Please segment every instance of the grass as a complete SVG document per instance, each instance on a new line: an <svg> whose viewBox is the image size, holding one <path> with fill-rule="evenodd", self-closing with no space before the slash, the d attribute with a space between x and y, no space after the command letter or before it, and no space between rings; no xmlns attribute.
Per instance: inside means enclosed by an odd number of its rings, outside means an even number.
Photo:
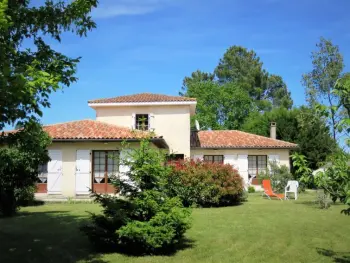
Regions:
<svg viewBox="0 0 350 263"><path fill-rule="evenodd" d="M29 262L33 263L80 262L100 263L113 262L121 263L126 262L134 263L141 262L227 262L350 262L350 217L340 214L344 206L339 204L333 206L328 210L320 210L311 201L315 199L314 194L302 194L299 201L271 201L263 199L259 194L250 194L249 201L240 206L221 208L193 209L193 227L187 233L188 242L183 248L173 255L169 256L156 256L134 257L117 254L100 254L94 253L85 237L79 232L78 227L87 217L86 211L99 212L99 207L94 204L48 204L41 206L23 208L19 216L14 218L0 219L0 262Z"/></svg>

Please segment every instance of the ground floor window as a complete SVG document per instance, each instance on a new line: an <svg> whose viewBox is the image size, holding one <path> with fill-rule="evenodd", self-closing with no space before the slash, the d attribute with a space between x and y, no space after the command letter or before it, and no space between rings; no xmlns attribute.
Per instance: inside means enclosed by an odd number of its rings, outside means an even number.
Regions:
<svg viewBox="0 0 350 263"><path fill-rule="evenodd" d="M46 164L39 165L38 170L37 188L37 193L45 193L47 192L47 188L48 172L48 163L44 163Z"/></svg>
<svg viewBox="0 0 350 263"><path fill-rule="evenodd" d="M267 156L265 155L249 155L248 158L248 173L250 177L256 177L261 173L265 173L267 168Z"/></svg>
<svg viewBox="0 0 350 263"><path fill-rule="evenodd" d="M108 186L111 182L112 177L117 175L119 171L119 151L93 151L93 187L95 191L100 192L110 192Z"/></svg>
<svg viewBox="0 0 350 263"><path fill-rule="evenodd" d="M223 163L224 159L224 156L222 155L204 155L203 159L204 159L205 162L218 163Z"/></svg>

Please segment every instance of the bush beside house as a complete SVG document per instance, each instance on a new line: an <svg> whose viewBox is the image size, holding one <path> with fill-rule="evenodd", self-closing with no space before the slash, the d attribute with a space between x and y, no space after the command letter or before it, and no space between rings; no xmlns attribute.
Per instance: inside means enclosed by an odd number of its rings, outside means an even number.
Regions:
<svg viewBox="0 0 350 263"><path fill-rule="evenodd" d="M243 181L237 170L233 169L231 165L228 164L212 163L190 160L184 161L170 163L170 167L172 168L172 173L169 174L167 185L167 190L171 196L177 196L181 199L184 206L189 206L196 205L204 207L217 206L225 206L239 203L242 199L244 188Z"/></svg>

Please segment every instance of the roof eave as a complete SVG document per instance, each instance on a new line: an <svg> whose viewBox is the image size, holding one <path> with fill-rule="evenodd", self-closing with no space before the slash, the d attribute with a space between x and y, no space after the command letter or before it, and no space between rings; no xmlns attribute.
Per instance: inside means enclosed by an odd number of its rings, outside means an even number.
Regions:
<svg viewBox="0 0 350 263"><path fill-rule="evenodd" d="M125 138L121 139L121 138L112 139L100 138L102 139L96 138L54 138L53 137L52 142L103 142L124 142L122 141L131 142L139 142L143 139L129 138ZM168 149L168 145L167 144L163 138L151 138L150 141L155 144L158 148L163 148Z"/></svg>
<svg viewBox="0 0 350 263"><path fill-rule="evenodd" d="M213 150L218 149L257 149L261 150L266 149L287 149L289 150L296 149L299 147L297 146L290 146L284 147L278 146L274 147L260 146L262 147L254 146L239 146L235 147L221 146L210 147L212 146L208 147L192 147L190 148L194 150L199 149L209 149Z"/></svg>

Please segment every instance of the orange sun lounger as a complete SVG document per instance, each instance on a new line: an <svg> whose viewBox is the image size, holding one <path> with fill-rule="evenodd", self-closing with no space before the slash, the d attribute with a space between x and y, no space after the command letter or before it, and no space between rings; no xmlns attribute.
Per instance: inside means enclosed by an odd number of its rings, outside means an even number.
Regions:
<svg viewBox="0 0 350 263"><path fill-rule="evenodd" d="M270 198L275 197L281 200L281 202L284 198L284 194L277 194L273 192L271 185L271 181L269 180L263 180L263 185L264 193L267 197L268 199L272 199Z"/></svg>

